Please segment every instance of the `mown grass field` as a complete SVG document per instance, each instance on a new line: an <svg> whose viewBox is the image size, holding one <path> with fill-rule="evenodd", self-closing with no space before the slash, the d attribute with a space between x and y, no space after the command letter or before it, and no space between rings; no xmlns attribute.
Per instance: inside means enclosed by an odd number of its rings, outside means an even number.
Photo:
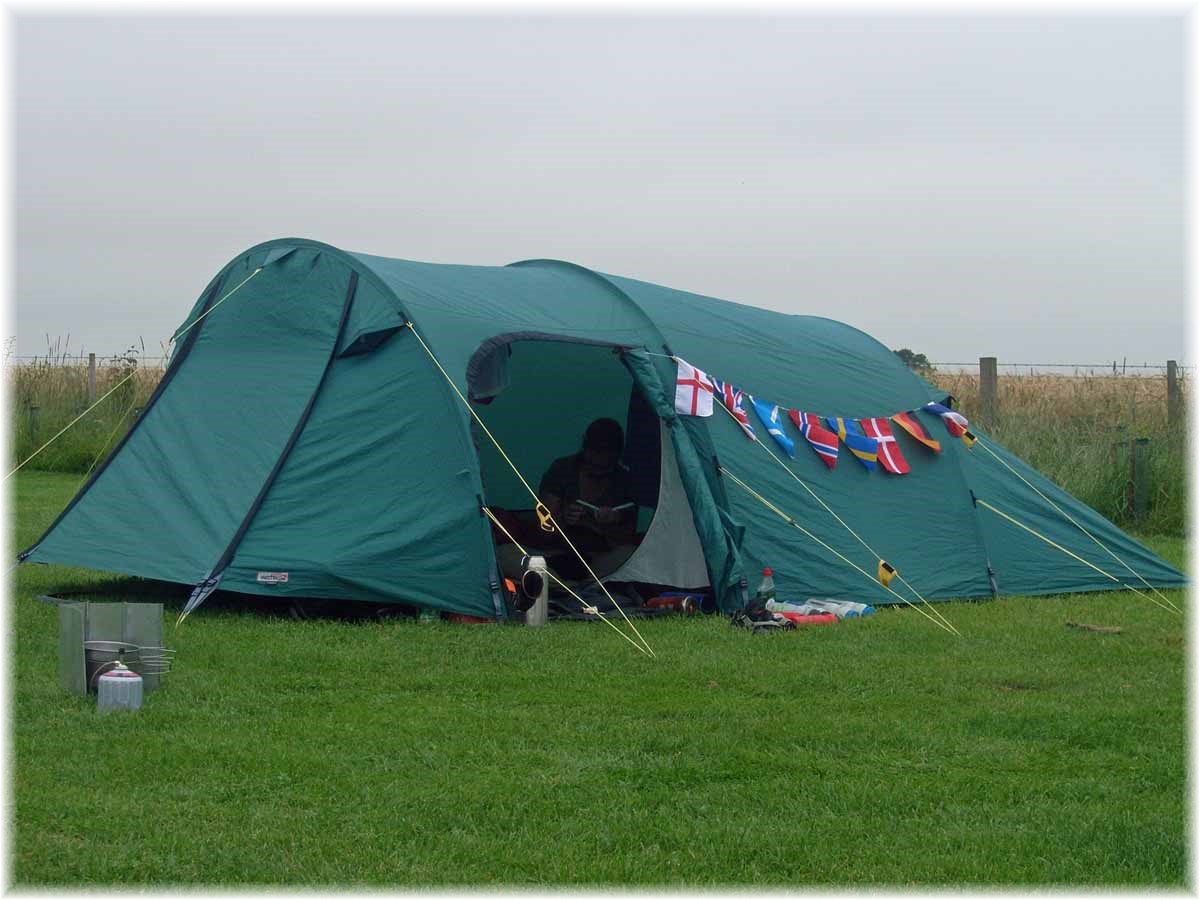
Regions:
<svg viewBox="0 0 1200 900"><path fill-rule="evenodd" d="M463 885L840 885L1182 885L1186 879L1184 621L1136 598L1110 593L942 606L964 636L955 639L909 611L885 610L865 620L771 637L753 637L714 617L650 621L641 626L659 657L648 661L601 625L559 622L545 628L305 621L202 609L167 639L178 652L177 669L137 715L98 717L93 700L68 696L57 687L56 609L33 599L40 593L104 588L103 576L59 566L19 568L13 604L13 878L17 886L146 885L434 886ZM80 476L33 472L15 478L15 543L22 547L37 537L78 485ZM1183 538L1146 538L1154 550L1183 566ZM1065 627L1067 620L1121 627L1121 634L1098 634Z"/></svg>

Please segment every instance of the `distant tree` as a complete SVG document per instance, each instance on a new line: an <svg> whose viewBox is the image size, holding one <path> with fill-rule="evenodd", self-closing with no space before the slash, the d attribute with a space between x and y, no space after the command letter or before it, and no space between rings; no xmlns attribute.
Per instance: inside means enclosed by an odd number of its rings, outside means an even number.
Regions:
<svg viewBox="0 0 1200 900"><path fill-rule="evenodd" d="M923 353L915 353L907 347L894 351L904 364L914 371L925 374L934 372L934 367Z"/></svg>

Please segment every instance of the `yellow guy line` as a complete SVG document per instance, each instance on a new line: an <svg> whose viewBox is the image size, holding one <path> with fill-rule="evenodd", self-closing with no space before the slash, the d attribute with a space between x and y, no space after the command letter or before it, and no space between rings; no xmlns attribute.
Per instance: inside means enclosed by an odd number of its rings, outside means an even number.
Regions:
<svg viewBox="0 0 1200 900"><path fill-rule="evenodd" d="M727 475L736 483L792 526L796 528L838 558L858 571L874 584L880 584L875 577L803 527L795 519L784 512L739 478L727 466L721 465L722 474ZM889 593L909 606L940 628L956 635L962 636L952 624L938 620L921 608L889 587L880 585Z"/></svg>
<svg viewBox="0 0 1200 900"><path fill-rule="evenodd" d="M122 425L128 417L136 403L136 394L126 409L117 422L81 480L81 484L86 482L91 473L102 458Z"/></svg>
<svg viewBox="0 0 1200 900"><path fill-rule="evenodd" d="M7 474L3 479L6 480L18 471L93 410L113 393L137 374L137 370L135 369L125 377L63 428L28 457Z"/></svg>
<svg viewBox="0 0 1200 900"><path fill-rule="evenodd" d="M982 499L976 498L976 503L988 509L1058 550L1066 554L1125 588L1167 610L1179 614L1179 611L1130 586L1064 547L1048 538Z"/></svg>
<svg viewBox="0 0 1200 900"><path fill-rule="evenodd" d="M1179 608L1157 588L1150 584L1144 577L1134 570L1130 566L1051 499L1023 476L996 453L981 439L977 442L990 455L1036 493L1075 526L1123 566L1128 571L1140 579L1145 586L1156 593L1164 601L1178 612Z"/></svg>
<svg viewBox="0 0 1200 900"><path fill-rule="evenodd" d="M792 470L787 463L775 454L765 443L754 436L753 441L758 445L798 484L802 487L831 515L871 554L878 560L885 559L876 551L805 483ZM902 573L897 569L896 576L930 611L947 625L954 628L945 617L905 579ZM714 402L736 422L736 417L722 402L714 398Z"/></svg>
<svg viewBox="0 0 1200 900"><path fill-rule="evenodd" d="M593 613L617 632L624 639L645 655L649 655L646 650L606 617L594 606L585 602L582 598L551 571L547 569L546 574L557 584L583 605L585 611ZM484 513L512 542L523 555L528 556L528 552L503 525L487 506L480 507Z"/></svg>
<svg viewBox="0 0 1200 900"><path fill-rule="evenodd" d="M202 320L235 293L250 280L262 271L261 265L207 310L175 335L171 341L178 341L179 338Z"/></svg>
<svg viewBox="0 0 1200 900"><path fill-rule="evenodd" d="M479 425L529 493L540 507L546 507L485 424L475 411L410 321L404 324L414 335L470 414ZM580 552L554 519L547 509L547 518L578 558L589 574L620 613L622 617L647 650L651 656L657 656L622 608L611 595L607 588L595 573Z"/></svg>
<svg viewBox="0 0 1200 900"><path fill-rule="evenodd" d="M99 405L103 400L128 381L137 373L136 369L127 376L74 419L66 426L5 476L4 481L13 475ZM263 270L260 266L205 312L180 331L172 340L175 341L202 320L235 293L250 280Z"/></svg>

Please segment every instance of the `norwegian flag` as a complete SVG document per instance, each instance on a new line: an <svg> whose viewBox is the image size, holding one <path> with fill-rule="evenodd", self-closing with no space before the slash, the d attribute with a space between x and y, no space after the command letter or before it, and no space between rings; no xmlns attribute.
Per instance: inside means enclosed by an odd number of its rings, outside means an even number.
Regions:
<svg viewBox="0 0 1200 900"><path fill-rule="evenodd" d="M968 432L969 423L965 417L943 405L935 402L925 403L922 409L927 412L939 416L945 424L947 429L952 436L961 437Z"/></svg>
<svg viewBox="0 0 1200 900"><path fill-rule="evenodd" d="M709 376L682 359L678 359L675 400L676 414L706 417L713 415L713 398L715 389Z"/></svg>
<svg viewBox="0 0 1200 900"><path fill-rule="evenodd" d="M838 440L837 435L822 426L819 415L802 412L790 408L788 415L794 424L828 468L832 470L836 466L838 455Z"/></svg>
<svg viewBox="0 0 1200 900"><path fill-rule="evenodd" d="M716 396L733 416L748 438L752 440L757 440L756 434L742 405L745 394L728 382L723 382L714 378L713 383L716 390Z"/></svg>
<svg viewBox="0 0 1200 900"><path fill-rule="evenodd" d="M909 465L903 456L887 418L877 417L860 419L860 424L866 436L875 439L878 444L878 461L885 471L899 475L907 474L911 471Z"/></svg>
<svg viewBox="0 0 1200 900"><path fill-rule="evenodd" d="M758 400L752 396L747 395L759 418L768 432L782 448L789 457L794 457L794 443L784 430L778 405L772 405L765 401Z"/></svg>

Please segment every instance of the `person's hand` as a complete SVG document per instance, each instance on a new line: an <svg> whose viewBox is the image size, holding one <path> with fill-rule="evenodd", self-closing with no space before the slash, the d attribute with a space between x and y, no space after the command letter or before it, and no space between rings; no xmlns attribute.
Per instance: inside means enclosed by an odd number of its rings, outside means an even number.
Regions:
<svg viewBox="0 0 1200 900"><path fill-rule="evenodd" d="M613 508L605 506L598 509L596 513L596 520L598 524L605 525L609 525L614 524L618 521L619 517L618 513Z"/></svg>
<svg viewBox="0 0 1200 900"><path fill-rule="evenodd" d="M583 507L576 503L572 503L566 507L564 514L564 522L569 525L576 525L582 520L584 513Z"/></svg>

